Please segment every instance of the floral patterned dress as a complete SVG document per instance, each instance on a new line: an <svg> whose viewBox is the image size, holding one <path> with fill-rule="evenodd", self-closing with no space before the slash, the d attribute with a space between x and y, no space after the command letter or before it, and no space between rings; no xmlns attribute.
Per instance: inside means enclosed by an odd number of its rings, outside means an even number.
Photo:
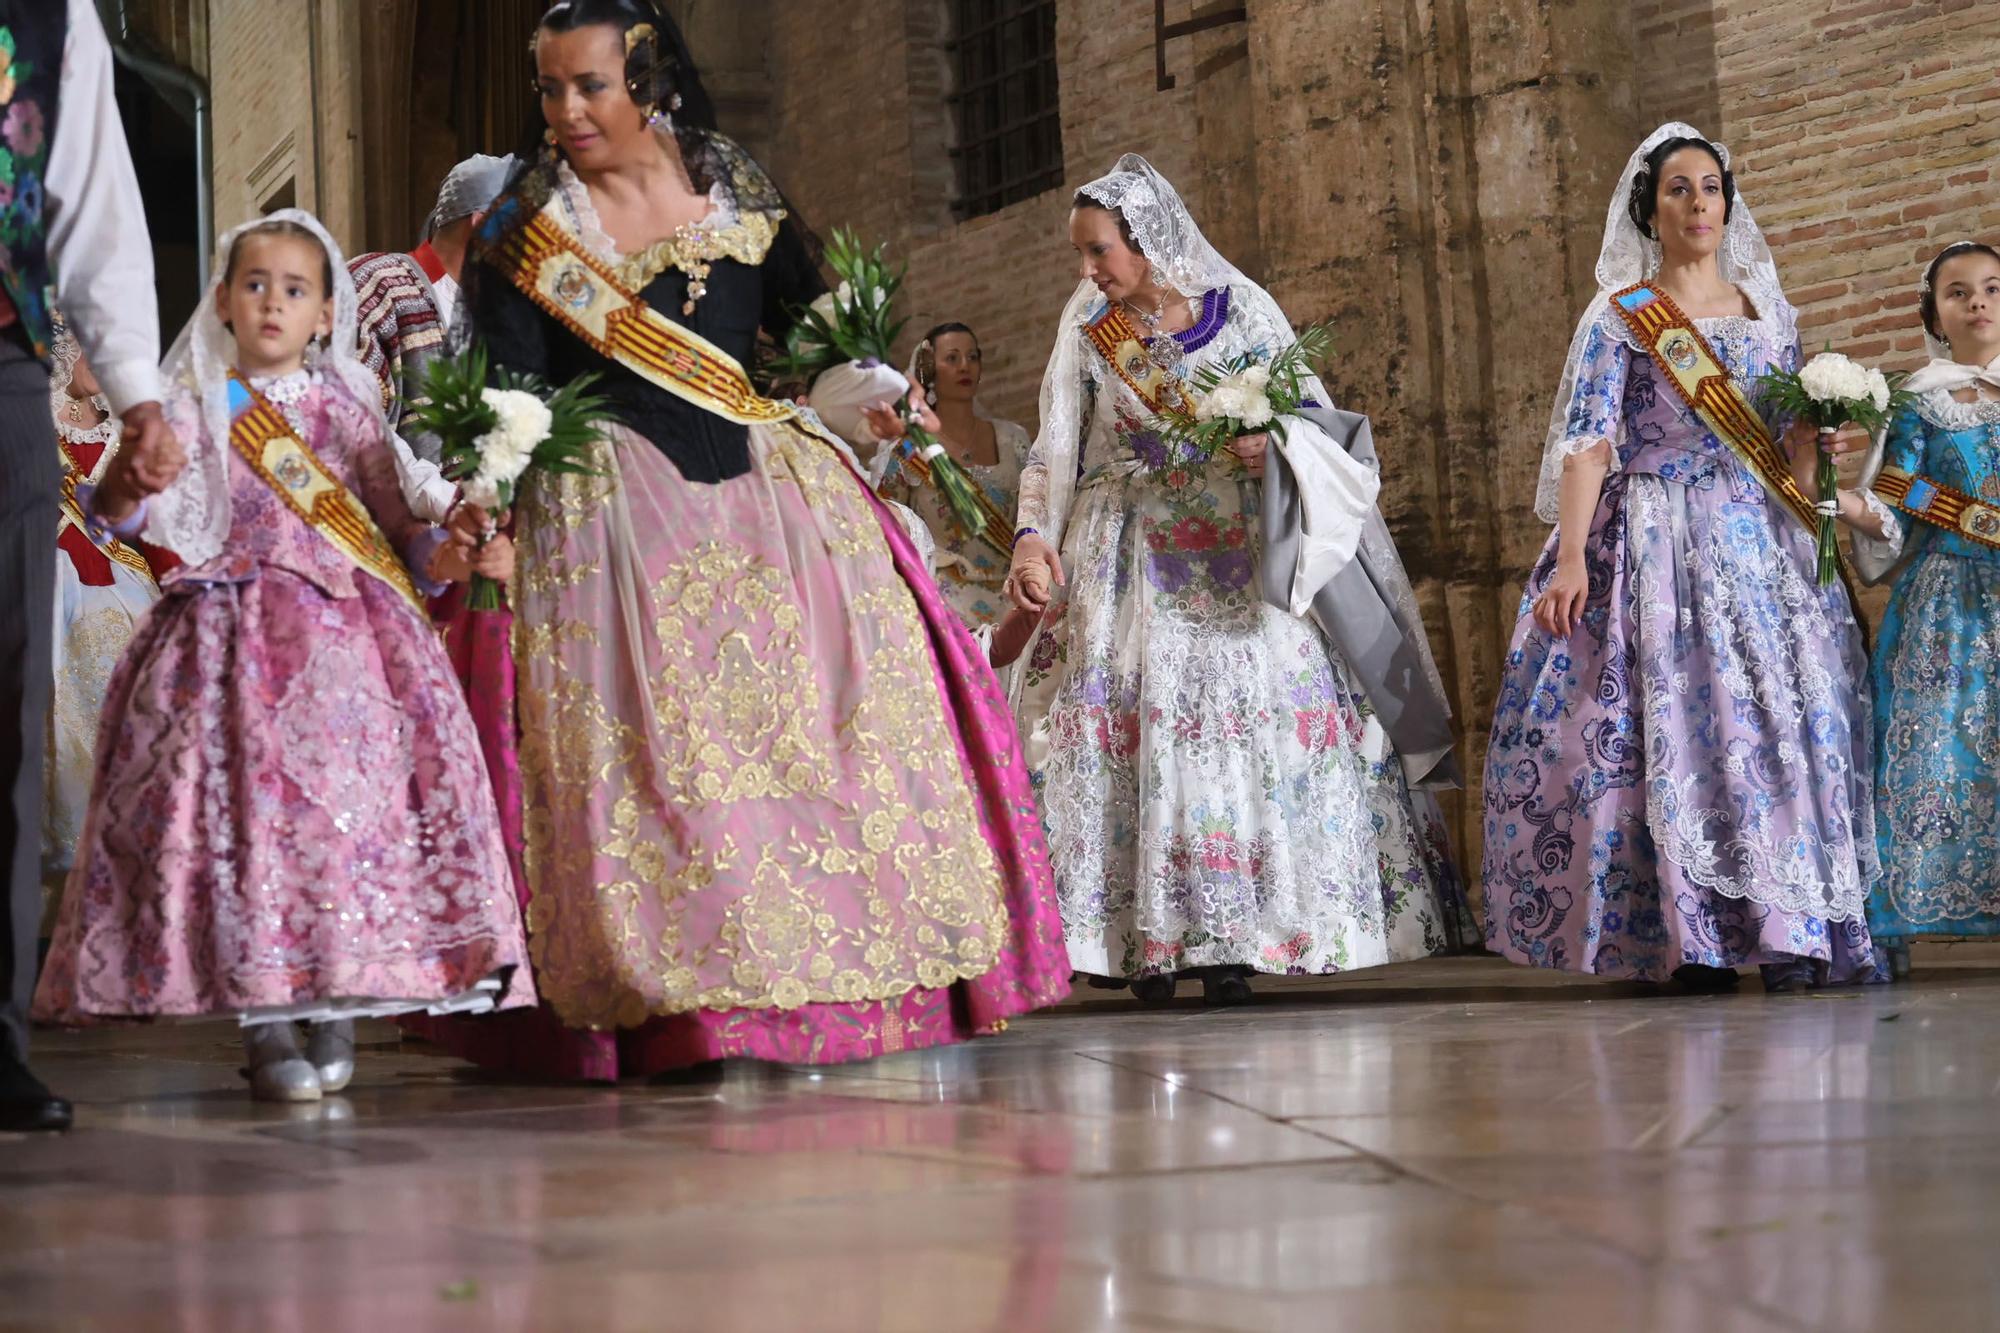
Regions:
<svg viewBox="0 0 2000 1333"><path fill-rule="evenodd" d="M940 592L967 626L975 630L998 623L1010 605L1002 590L1008 570L1008 558L983 540L966 533L935 486L912 484L900 470L892 470L879 490L884 497L907 505L924 523L935 543L934 571ZM1019 479L1032 441L1024 429L1012 421L993 419L997 460L991 465L965 464L967 475L984 490L1004 515L1015 513Z"/></svg>
<svg viewBox="0 0 2000 1333"><path fill-rule="evenodd" d="M1237 964L1270 973L1330 973L1428 955L1448 947L1447 909L1439 891L1451 872L1433 802L1413 803L1400 763L1353 674L1314 624L1263 602L1256 584L1262 487L1231 459L1200 466L1168 456L1143 401L1093 354L1082 471L1060 552L1067 576L1028 649L1020 679L1019 724L1047 828L1072 966L1085 973L1125 977ZM1196 326L1181 334L1185 374L1264 344L1261 334L1219 288L1206 294Z"/></svg>
<svg viewBox="0 0 2000 1333"><path fill-rule="evenodd" d="M419 610L308 524L233 450L227 456L231 528L221 554L166 576L160 601L143 617L106 691L90 807L32 1012L39 1022L78 1023L114 1018L235 1017L247 1022L487 1009L533 1004L526 944L476 732L437 636ZM257 384L334 477L362 500L414 569L423 569L444 534L414 518L403 500L386 431L335 381L304 372ZM182 441L203 442L206 430L195 393L178 387L164 404L169 424Z"/></svg>
<svg viewBox="0 0 2000 1333"><path fill-rule="evenodd" d="M1895 580L1874 656L1873 675L1879 753L1876 774L1882 877L1869 903L1869 927L1885 941L1925 933L1986 936L2000 934L2000 670L2000 552L1923 522L1897 515L1909 559ZM1939 389L1893 421L1886 441L1885 461L1978 498L2000 504L2000 402L1957 403Z"/></svg>
<svg viewBox="0 0 2000 1333"><path fill-rule="evenodd" d="M1590 526L1588 595L1580 625L1565 639L1539 630L1530 609L1554 574L1558 536L1552 531L1523 595L1500 689L1485 775L1484 879L1488 946L1516 962L1624 978L1664 980L1684 964L1731 968L1751 963L1809 967L1819 982L1879 978L1862 906L1877 871L1871 779L1872 749L1864 644L1845 589L1816 586L1814 539L1674 393L1616 315L1607 311L1587 335L1566 422L1569 453L1608 440L1616 458ZM1796 314L1779 298L1761 315L1695 321L1739 386L1798 360Z"/></svg>

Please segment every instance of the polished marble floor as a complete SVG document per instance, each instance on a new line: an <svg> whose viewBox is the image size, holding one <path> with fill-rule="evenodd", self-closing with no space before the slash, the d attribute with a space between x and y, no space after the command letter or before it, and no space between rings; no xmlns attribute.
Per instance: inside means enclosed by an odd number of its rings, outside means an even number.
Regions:
<svg viewBox="0 0 2000 1333"><path fill-rule="evenodd" d="M472 1078L465 1066L371 1028L354 1087L314 1109L254 1106L242 1090L230 1031L212 1026L49 1036L38 1049L41 1071L79 1103L79 1129L63 1139L0 1139L0 1329L235 1330L661 1330L973 1333L1054 1330L1951 1330L2000 1326L2000 953L1963 946L1920 950L1913 983L1857 994L1695 997L1518 972L1487 958L1407 965L1333 983L1268 985L1252 1009L1208 1012L1192 996L1157 1011L1097 992L977 1045L819 1073L745 1066L712 1088L502 1086Z"/></svg>

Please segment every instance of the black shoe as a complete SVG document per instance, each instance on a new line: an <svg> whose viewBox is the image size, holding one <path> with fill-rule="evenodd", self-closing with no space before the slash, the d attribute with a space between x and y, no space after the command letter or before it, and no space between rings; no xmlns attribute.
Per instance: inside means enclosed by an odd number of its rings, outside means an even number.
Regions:
<svg viewBox="0 0 2000 1333"><path fill-rule="evenodd" d="M1152 974L1131 979L1130 986L1133 995L1143 1003L1152 1004L1162 1004L1173 1000L1176 989L1176 978L1170 974Z"/></svg>
<svg viewBox="0 0 2000 1333"><path fill-rule="evenodd" d="M1691 993L1721 993L1735 990L1741 982L1741 975L1734 969L1695 964L1686 964L1676 969L1672 977L1683 989Z"/></svg>
<svg viewBox="0 0 2000 1333"><path fill-rule="evenodd" d="M1204 976L1204 1002L1211 1006L1232 1006L1250 1003L1255 996L1245 969L1222 969Z"/></svg>
<svg viewBox="0 0 2000 1333"><path fill-rule="evenodd" d="M16 1056L7 1051L0 1051L0 1132L63 1132L71 1127L74 1110L69 1102L51 1093Z"/></svg>

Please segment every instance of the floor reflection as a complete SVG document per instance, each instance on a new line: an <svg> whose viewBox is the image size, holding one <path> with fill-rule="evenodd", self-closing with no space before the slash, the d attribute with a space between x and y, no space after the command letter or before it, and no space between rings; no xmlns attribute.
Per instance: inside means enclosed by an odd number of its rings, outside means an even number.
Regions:
<svg viewBox="0 0 2000 1333"><path fill-rule="evenodd" d="M1983 1327L1993 1306L1991 1197L2000 1186L2000 966L1975 952L1933 950L1909 986L1837 995L1684 997L1520 973L1485 959L1426 963L1323 985L1276 984L1249 1010L1143 1009L1099 994L984 1043L825 1071L740 1067L710 1088L506 1086L375 1030L348 1093L311 1106L254 1106L243 1092L232 1033L201 1026L49 1037L38 1054L49 1079L79 1099L81 1129L64 1139L0 1139L0 1326L140 1329L395 1329L1216 1330L1560 1327L1583 1310L1598 1328L1801 1329Z"/></svg>

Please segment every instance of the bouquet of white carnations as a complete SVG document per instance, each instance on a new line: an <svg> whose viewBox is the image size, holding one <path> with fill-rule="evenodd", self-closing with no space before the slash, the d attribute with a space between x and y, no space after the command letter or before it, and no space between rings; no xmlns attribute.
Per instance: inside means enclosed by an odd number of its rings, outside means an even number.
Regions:
<svg viewBox="0 0 2000 1333"><path fill-rule="evenodd" d="M891 347L906 322L890 317L907 269L888 265L882 246L865 252L852 232L836 228L826 249L826 261L840 280L838 287L796 311L797 319L772 367L780 374L810 383L829 370L849 364L863 371L890 364ZM922 426L905 390L898 403L905 430L900 462L921 483L934 483L956 522L970 535L984 539L1004 554L1012 553L1012 537L1008 519L964 469Z"/></svg>
<svg viewBox="0 0 2000 1333"><path fill-rule="evenodd" d="M411 407L406 419L418 429L437 435L442 442L443 474L460 484L463 502L478 506L496 519L511 506L522 478L531 470L587 475L597 472L583 462L590 445L602 437L610 401L588 391L598 376L586 374L555 390L536 377L502 369L489 382L488 359L482 346L459 357L438 359L429 366L426 384L427 401ZM475 573L466 602L471 610L489 611L502 609L500 585Z"/></svg>
<svg viewBox="0 0 2000 1333"><path fill-rule="evenodd" d="M1825 587L1838 578L1838 552L1835 520L1839 512L1837 469L1829 445L1841 426L1850 422L1873 431L1879 429L1909 398L1899 390L1900 376L1894 380L1829 349L1813 357L1799 370L1767 373L1760 381L1766 406L1815 425L1820 444L1816 480L1818 582Z"/></svg>
<svg viewBox="0 0 2000 1333"><path fill-rule="evenodd" d="M1186 409L1169 408L1159 419L1159 436L1168 447L1167 456L1178 464L1210 461L1236 437L1266 431L1283 440L1285 431L1281 418L1296 413L1304 401L1306 380L1333 345L1331 324L1319 323L1300 330L1291 344L1275 355L1252 351L1203 367L1188 381L1193 403Z"/></svg>

